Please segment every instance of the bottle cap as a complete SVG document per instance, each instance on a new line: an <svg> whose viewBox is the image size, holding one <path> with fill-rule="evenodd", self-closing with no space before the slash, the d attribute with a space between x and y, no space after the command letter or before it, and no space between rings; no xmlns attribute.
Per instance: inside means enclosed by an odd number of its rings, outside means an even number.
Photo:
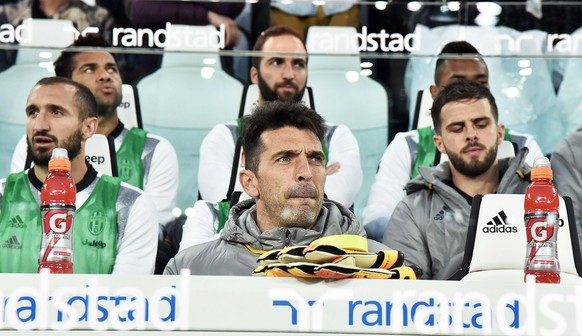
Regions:
<svg viewBox="0 0 582 336"><path fill-rule="evenodd" d="M49 170L57 169L61 169L70 171L71 169L71 164L68 158L68 153L66 149L64 148L54 148L52 154L51 159L48 166Z"/></svg>
<svg viewBox="0 0 582 336"><path fill-rule="evenodd" d="M531 172L531 178L534 179L550 179L550 181L553 177L553 174L550 163L549 159L545 157L539 157L534 160L534 164L532 169Z"/></svg>

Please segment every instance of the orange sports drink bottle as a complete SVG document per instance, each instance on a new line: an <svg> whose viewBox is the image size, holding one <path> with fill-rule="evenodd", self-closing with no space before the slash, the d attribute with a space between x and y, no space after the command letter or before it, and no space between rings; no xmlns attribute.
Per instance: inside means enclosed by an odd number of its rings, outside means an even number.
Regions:
<svg viewBox="0 0 582 336"><path fill-rule="evenodd" d="M48 166L49 172L44 182L41 192L41 217L43 229L39 259L39 271L44 268L49 269L51 273L73 273L73 247L72 243L73 221L76 208L76 189L75 184L70 174L71 166L66 148L54 148Z"/></svg>
<svg viewBox="0 0 582 336"><path fill-rule="evenodd" d="M549 160L545 157L539 157L534 162L534 166L531 171L531 177L532 183L528 186L525 196L524 208L525 212L524 217L527 239L527 248L524 271L524 281L527 281L528 277L533 277L536 283L560 283L560 268L557 250L557 239L559 224L559 198L557 190L552 182L553 175Z"/></svg>

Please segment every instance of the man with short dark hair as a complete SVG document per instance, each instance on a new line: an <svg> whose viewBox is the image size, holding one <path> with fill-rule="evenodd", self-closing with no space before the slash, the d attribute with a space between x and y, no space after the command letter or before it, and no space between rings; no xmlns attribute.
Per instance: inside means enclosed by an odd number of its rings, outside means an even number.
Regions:
<svg viewBox="0 0 582 336"><path fill-rule="evenodd" d="M419 175L406 185L407 196L397 205L384 235L383 243L403 252L408 262L419 266L423 271L423 278L434 279L449 279L459 268L463 258L472 199L476 194L500 193L523 194L529 183L527 177L531 168L524 162L528 149L523 147L513 158L497 159L497 148L503 139L504 126L498 123L497 107L494 98L486 87L478 83L460 78L439 92L432 106L431 112L435 128L434 142L438 150L449 157L449 161L442 163L435 167L419 167Z"/></svg>
<svg viewBox="0 0 582 336"><path fill-rule="evenodd" d="M234 205L219 239L191 247L181 252L168 263L164 274L178 274L182 268L189 268L192 274L205 275L250 275L257 266L257 258L262 252L282 248L286 246L307 245L321 237L338 234L365 235L364 229L349 210L338 202L324 198L324 187L326 180L326 169L322 142L325 131L323 120L317 113L300 103L274 101L263 104L243 120L244 129L242 139L246 169L240 173L239 178L244 191L253 198ZM369 250L375 252L382 248L381 244L369 241Z"/></svg>
<svg viewBox="0 0 582 336"><path fill-rule="evenodd" d="M292 29L286 26L275 26L268 29L259 36L253 50L266 53L258 57L253 57L250 73L251 81L259 87L259 97L258 104L277 100L298 102L302 100L307 84L307 58L305 45L302 38ZM328 151L328 160L327 171L329 182L326 187L326 193L329 198L340 202L348 207L352 205L361 186L363 173L360 164L358 143L349 129L343 125L326 124L326 135L323 140ZM218 202L226 198L230 180L233 161L236 143L240 133L236 122L216 125L205 138L201 146L198 176L198 183L202 200Z"/></svg>
<svg viewBox="0 0 582 336"><path fill-rule="evenodd" d="M172 210L175 208L179 179L177 155L171 144L165 139L138 128L128 129L119 119L117 109L122 99L122 80L117 63L113 55L103 49L111 45L98 34L88 34L79 37L69 49L64 50L54 64L56 75L69 78L88 87L94 95L98 104L98 113L99 125L96 133L113 136L115 144L119 174L122 180L145 191L154 200L158 214L158 222L163 225L173 220ZM24 152L20 143L16 148L12 163L12 172L22 170L25 160ZM79 47L92 47L92 51L85 51L75 50Z"/></svg>
<svg viewBox="0 0 582 336"><path fill-rule="evenodd" d="M93 135L98 127L97 103L92 93L85 86L64 77L48 77L40 80L31 91L26 104L26 139L29 145L28 149L35 164L33 168L10 175L0 182L0 242L0 272L21 273L37 273L42 231L39 207L41 186L48 174L48 163L54 148L66 148L71 163L71 174L76 186L76 212L73 229L74 273L153 274L157 243L157 219L152 201L142 191L123 182L119 178L98 174L85 159L85 144L87 139ZM91 229L90 222L100 222L100 230Z"/></svg>
<svg viewBox="0 0 582 336"><path fill-rule="evenodd" d="M439 163L440 156L433 141L434 132L431 126L397 134L385 151L369 195L366 207L363 212L363 222L369 237L381 241L395 207L406 195L404 187L410 180L418 175L418 167L423 166L433 166ZM436 63L434 77L434 84L429 87L433 100L443 87L462 79L470 80L489 87L489 75L487 65L475 47L465 41L453 41L444 46ZM525 161L531 165L536 157L543 155L540 147L531 135L505 130L504 139L512 142L519 148L528 147L529 151ZM457 58L452 55L463 56Z"/></svg>

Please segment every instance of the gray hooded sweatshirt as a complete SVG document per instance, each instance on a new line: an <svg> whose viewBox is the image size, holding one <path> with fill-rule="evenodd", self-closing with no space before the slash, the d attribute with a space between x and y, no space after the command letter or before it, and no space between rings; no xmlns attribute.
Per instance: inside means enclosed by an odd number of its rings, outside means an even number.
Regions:
<svg viewBox="0 0 582 336"><path fill-rule="evenodd" d="M465 198L458 192L442 181L451 179L451 174L448 162L444 162L435 167L419 167L419 175L405 186L408 195L396 208L384 235L383 242L393 248L401 251L405 254L406 262L419 266L423 272L422 279L448 279L460 269L464 254L471 207ZM527 148L522 148L515 157L499 160L500 182L496 193L513 194L523 194L529 184L529 177L530 167L523 161L527 153Z"/></svg>
<svg viewBox="0 0 582 336"><path fill-rule="evenodd" d="M351 234L365 236L365 230L350 211L339 203L325 199L315 225L310 229L295 227L285 228L281 227L263 232L260 231L256 223L256 207L254 199L241 201L231 209L228 220L220 235L219 239L191 247L179 253L167 264L164 274L179 274L181 269L190 269L192 275L236 275L247 276L251 275L253 270L258 266L257 259L262 252L289 246L308 245L315 240L322 237L339 234ZM379 243L368 240L368 248L371 253L388 248Z"/></svg>

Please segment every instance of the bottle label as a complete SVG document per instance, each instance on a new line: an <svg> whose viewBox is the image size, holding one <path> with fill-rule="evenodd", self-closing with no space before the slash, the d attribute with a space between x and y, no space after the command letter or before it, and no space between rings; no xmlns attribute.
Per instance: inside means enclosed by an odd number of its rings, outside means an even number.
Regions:
<svg viewBox="0 0 582 336"><path fill-rule="evenodd" d="M524 216L526 227L527 241L528 241L525 265L525 271L560 271L557 252L557 236L559 224L559 217L557 213L536 213L534 214L527 214Z"/></svg>
<svg viewBox="0 0 582 336"><path fill-rule="evenodd" d="M39 263L45 262L66 260L71 262L73 261L72 244L72 225L75 212L75 206L70 206L51 205L41 207L41 213L43 224L43 231Z"/></svg>

